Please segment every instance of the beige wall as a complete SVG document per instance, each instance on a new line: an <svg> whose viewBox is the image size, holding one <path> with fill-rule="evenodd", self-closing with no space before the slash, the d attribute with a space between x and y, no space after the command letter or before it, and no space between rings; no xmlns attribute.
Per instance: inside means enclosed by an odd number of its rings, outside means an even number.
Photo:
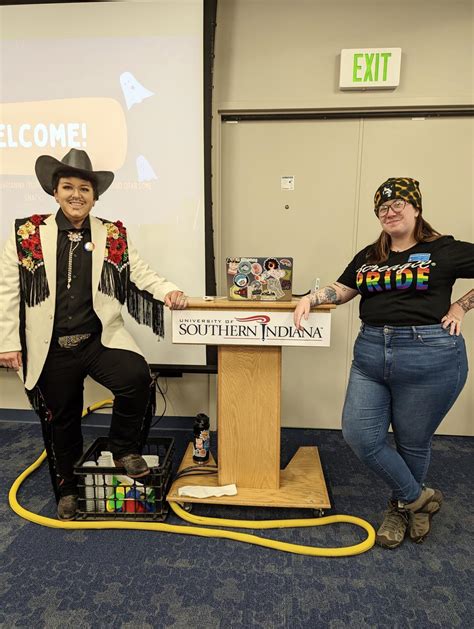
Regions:
<svg viewBox="0 0 474 629"><path fill-rule="evenodd" d="M218 0L215 109L278 109L293 108L462 104L472 103L472 2L467 0ZM401 84L395 91L343 92L338 91L338 64L341 48L378 47L402 47L402 65Z"/></svg>

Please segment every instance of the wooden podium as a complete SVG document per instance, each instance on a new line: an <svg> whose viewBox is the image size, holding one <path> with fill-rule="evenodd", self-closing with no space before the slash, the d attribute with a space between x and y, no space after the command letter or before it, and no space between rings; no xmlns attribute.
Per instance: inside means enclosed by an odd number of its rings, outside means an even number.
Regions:
<svg viewBox="0 0 474 629"><path fill-rule="evenodd" d="M174 482L167 497L167 501L183 503L204 502L214 504L227 504L278 507L299 507L321 510L331 507L317 447L300 447L285 469L280 470L280 439L281 345L262 345L219 344L218 350L217 403L218 475L205 475L185 476ZM190 297L188 311L242 311L242 315L251 315L256 312L293 311L298 300L287 302L242 302L216 298L212 301ZM211 497L201 499L178 495L179 488L186 485L218 486L236 483L238 493L234 496ZM192 458L193 448L190 442L179 469L195 465ZM316 308L311 312L329 313L336 306L329 305ZM187 311L173 311L173 316L177 313ZM209 463L214 464L211 456Z"/></svg>

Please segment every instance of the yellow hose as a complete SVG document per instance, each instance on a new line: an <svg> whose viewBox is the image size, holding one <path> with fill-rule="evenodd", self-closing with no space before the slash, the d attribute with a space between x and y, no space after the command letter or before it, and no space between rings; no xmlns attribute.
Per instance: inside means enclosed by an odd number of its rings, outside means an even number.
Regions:
<svg viewBox="0 0 474 629"><path fill-rule="evenodd" d="M198 526L183 526L152 522L120 521L66 521L45 517L29 511L20 505L17 500L17 493L23 481L39 467L46 458L46 451L43 451L36 461L27 468L14 482L9 492L9 504L13 511L22 518L40 525L60 529L127 529L153 531L229 539L253 544L282 551L313 556L336 557L357 555L369 550L375 544L375 532L371 524L360 518L352 516L338 515L319 518L260 521L246 521L203 517L190 514L174 503L170 503L172 510L183 519ZM335 523L349 523L363 528L367 533L367 537L364 541L352 546L336 548L324 548L300 545L263 538L256 535L218 529L207 529L201 526L222 526L255 529L288 528L320 526ZM85 414L103 406L109 400L92 405Z"/></svg>

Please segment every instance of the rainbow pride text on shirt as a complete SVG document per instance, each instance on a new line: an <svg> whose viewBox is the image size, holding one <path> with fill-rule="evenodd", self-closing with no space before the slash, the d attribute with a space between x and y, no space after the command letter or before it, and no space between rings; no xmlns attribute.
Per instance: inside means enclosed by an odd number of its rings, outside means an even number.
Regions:
<svg viewBox="0 0 474 629"><path fill-rule="evenodd" d="M415 263L417 266L408 264L402 265L396 265L396 268L384 266L380 267L376 265L365 265L358 270L356 278L357 289L360 291L365 287L370 292L379 292L391 290L406 290L410 288L414 285L415 290L420 291L427 290L428 288L430 269L428 261L423 264Z"/></svg>

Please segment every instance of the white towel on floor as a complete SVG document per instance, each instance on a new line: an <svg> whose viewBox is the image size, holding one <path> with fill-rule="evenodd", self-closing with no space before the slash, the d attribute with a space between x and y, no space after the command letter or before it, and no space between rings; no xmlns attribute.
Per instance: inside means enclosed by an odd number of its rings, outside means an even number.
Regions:
<svg viewBox="0 0 474 629"><path fill-rule="evenodd" d="M229 484L231 485L213 487L207 486L184 486L178 489L179 496L186 496L198 498L204 498L214 496L233 495L237 495L237 489L235 484Z"/></svg>

